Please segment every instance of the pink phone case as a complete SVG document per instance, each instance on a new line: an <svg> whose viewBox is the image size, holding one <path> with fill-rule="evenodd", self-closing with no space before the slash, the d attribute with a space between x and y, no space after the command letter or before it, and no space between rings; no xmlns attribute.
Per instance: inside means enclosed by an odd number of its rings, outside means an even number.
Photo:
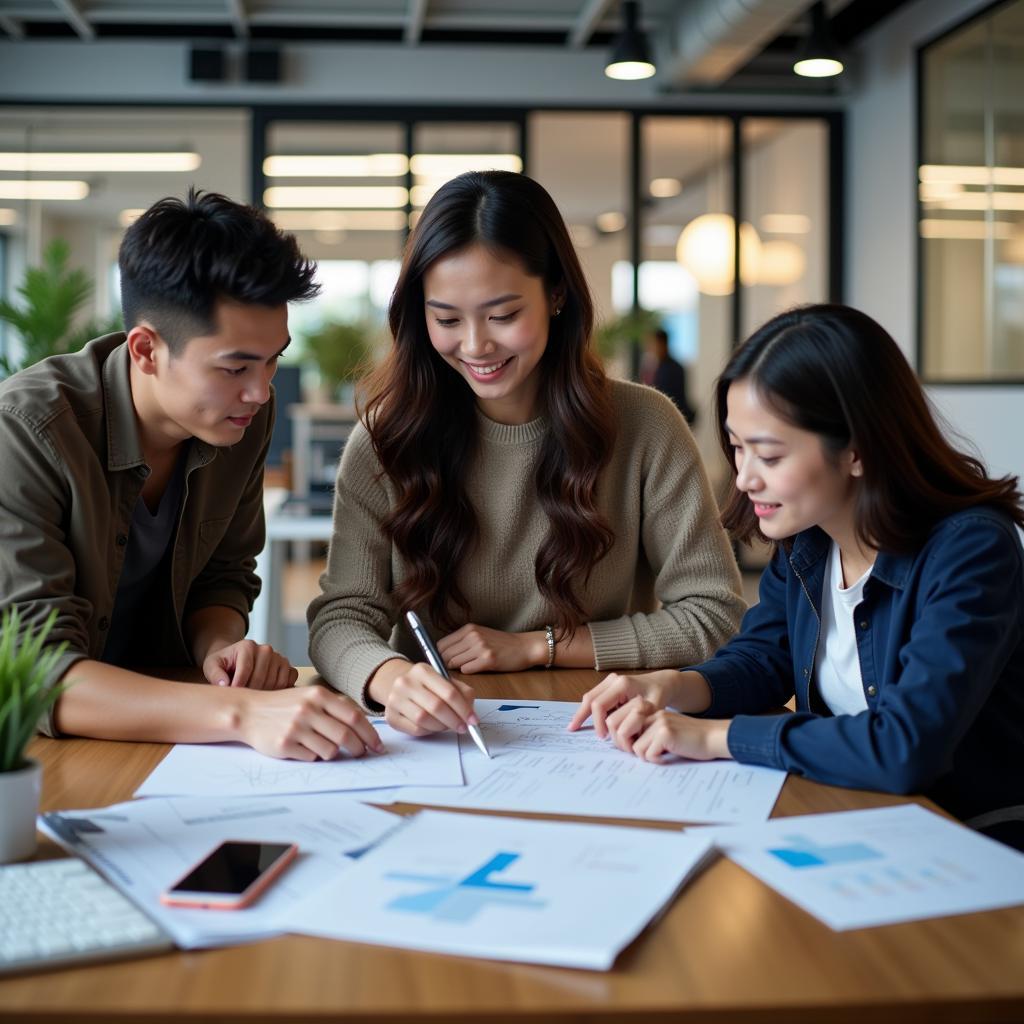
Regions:
<svg viewBox="0 0 1024 1024"><path fill-rule="evenodd" d="M166 906L224 910L242 909L251 905L297 856L298 848L297 844L293 844L241 894L225 899L220 899L215 895L196 897L185 897L168 891L161 894L160 902ZM186 878L211 854L207 854L181 875L181 879Z"/></svg>

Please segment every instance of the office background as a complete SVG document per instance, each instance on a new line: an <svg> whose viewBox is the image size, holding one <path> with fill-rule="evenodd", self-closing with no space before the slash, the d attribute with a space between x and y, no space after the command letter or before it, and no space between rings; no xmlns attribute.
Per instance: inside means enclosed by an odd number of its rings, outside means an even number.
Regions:
<svg viewBox="0 0 1024 1024"><path fill-rule="evenodd" d="M70 242L72 260L97 282L90 314L102 323L116 307L115 248L132 211L193 181L240 199L277 202L268 189L346 184L399 189L386 206L381 196L302 206L286 195L271 210L331 272L330 309L298 314L379 320L406 228L447 165L413 168L408 158L483 153L512 157L550 189L573 228L604 322L614 322L638 304L669 319L676 353L691 366L690 389L705 414L711 383L733 341L777 309L796 302L840 298L871 313L891 331L930 384L929 391L956 430L974 442L995 472L1024 473L1024 456L1009 425L1020 421L1024 358L1021 184L924 183L918 168L937 163L1012 170L1023 165L1024 4L931 0L882 5L856 0L825 5L848 65L841 77L817 82L791 75L792 52L810 23L806 1L747 4L743 18L724 1L647 0L640 10L659 72L644 82L612 81L602 71L621 16L617 0L340 2L327 5L244 2L115 3L110 0L0 0L0 152L171 150L199 154L199 168L174 172L57 172L0 170L0 272L7 297L55 236ZM740 284L678 261L682 229L708 213L731 215L740 209ZM310 154L397 155L390 175L345 179L275 174L266 157ZM4 184L21 179L85 180L90 194L76 201L18 199ZM207 82L192 78L196 49L222 54L221 78ZM635 374L637 360L628 349L611 350L613 372ZM698 423L700 446L716 466L709 416ZM966 209L949 190L982 195Z"/></svg>

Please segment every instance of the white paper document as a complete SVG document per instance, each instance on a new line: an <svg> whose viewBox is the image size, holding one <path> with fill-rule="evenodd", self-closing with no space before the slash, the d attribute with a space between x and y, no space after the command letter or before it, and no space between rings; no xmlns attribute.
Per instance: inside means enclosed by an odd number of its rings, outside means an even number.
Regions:
<svg viewBox="0 0 1024 1024"><path fill-rule="evenodd" d="M1024 903L1024 855L914 804L886 808L774 819L762 825L699 829L689 834L710 836L729 858L836 931L993 909Z"/></svg>
<svg viewBox="0 0 1024 1024"><path fill-rule="evenodd" d="M381 722L376 724L386 749L384 754L368 754L360 758L341 756L334 760L309 762L278 759L264 755L243 744L177 744L166 756L136 791L134 796L228 796L308 793L357 790L407 785L462 786L463 778L457 737L451 732L419 740L404 734Z"/></svg>
<svg viewBox="0 0 1024 1024"><path fill-rule="evenodd" d="M362 857L350 870L281 916L281 924L291 931L362 942L475 957L606 970L714 850L710 840L670 831L526 820L423 811Z"/></svg>
<svg viewBox="0 0 1024 1024"><path fill-rule="evenodd" d="M104 808L50 813L39 817L39 828L72 854L82 857L160 924L182 948L198 948L250 941L280 934L277 918L281 911L322 887L356 862L351 857L402 823L400 818L343 795L323 794L282 798L170 798L128 802ZM251 907L226 911L164 907L158 896L218 844L225 839L297 843L300 855Z"/></svg>
<svg viewBox="0 0 1024 1024"><path fill-rule="evenodd" d="M438 806L705 823L761 822L768 818L787 776L783 771L725 761L698 762L678 760L655 766L615 748L611 741L599 739L590 727L572 734L565 729L578 705L572 702L478 700L474 703L492 759L488 760L470 743L462 741L462 764L467 786L453 789L418 786L373 795L375 802L407 802Z"/></svg>

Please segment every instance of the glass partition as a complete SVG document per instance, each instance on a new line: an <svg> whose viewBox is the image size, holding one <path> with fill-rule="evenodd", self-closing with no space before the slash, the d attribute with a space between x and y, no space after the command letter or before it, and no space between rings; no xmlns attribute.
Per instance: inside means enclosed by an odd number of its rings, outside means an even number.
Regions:
<svg viewBox="0 0 1024 1024"><path fill-rule="evenodd" d="M920 257L920 369L925 378L935 383L1024 380L1024 120L1021 116L1021 98L1024 94L1024 0L998 7L925 48L921 56L921 144L918 174Z"/></svg>

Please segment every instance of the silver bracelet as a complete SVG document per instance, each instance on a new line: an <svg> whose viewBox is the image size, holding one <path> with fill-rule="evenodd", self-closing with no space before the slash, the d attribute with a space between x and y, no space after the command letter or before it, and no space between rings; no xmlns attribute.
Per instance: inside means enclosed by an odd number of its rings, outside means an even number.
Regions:
<svg viewBox="0 0 1024 1024"><path fill-rule="evenodd" d="M548 658L544 668L549 669L553 667L555 658L555 651L556 645L554 628L550 625L545 625L545 636L548 652Z"/></svg>

